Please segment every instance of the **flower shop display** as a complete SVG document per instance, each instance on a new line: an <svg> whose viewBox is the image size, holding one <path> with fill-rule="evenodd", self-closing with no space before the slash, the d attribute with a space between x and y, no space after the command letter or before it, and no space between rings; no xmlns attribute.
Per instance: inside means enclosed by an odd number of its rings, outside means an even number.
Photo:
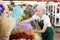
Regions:
<svg viewBox="0 0 60 40"><path fill-rule="evenodd" d="M5 8L2 3L1 5L0 3L0 15L4 12Z"/></svg>
<svg viewBox="0 0 60 40"><path fill-rule="evenodd" d="M12 31L12 35L10 36L10 40L14 39L18 39L25 38L26 40L31 39L32 40L33 39L33 35L31 35L31 32L33 28L32 27L30 23L26 23L24 24L20 25L22 26L17 26L16 30L14 30ZM21 16L19 20L21 21L23 18Z"/></svg>
<svg viewBox="0 0 60 40"><path fill-rule="evenodd" d="M37 34L39 33L32 33L33 28L32 27L30 23L27 23L23 24L21 26L17 26L16 30L13 30L11 35L10 36L10 40L16 39L14 40L21 39L23 40L23 39L27 40L31 39L29 40L40 40L41 39L39 35ZM21 20L24 18L20 17L20 21Z"/></svg>
<svg viewBox="0 0 60 40"><path fill-rule="evenodd" d="M13 28L14 28L16 23L16 19L10 16L8 18L8 14L4 14L2 15L2 19L1 24L2 22L1 34L4 40L9 40L9 37ZM6 38L5 39L5 37L6 37Z"/></svg>
<svg viewBox="0 0 60 40"><path fill-rule="evenodd" d="M29 40L40 40L41 39L38 34L39 33L32 33L33 28L31 24L29 23L25 23L20 26L17 26L12 32L10 36L10 40L14 40L12 39L19 40L17 39L22 40L20 39L24 40L23 39L27 40L31 39ZM19 16L18 18L19 22L29 18L29 14L27 10L24 10L25 15L23 16ZM16 12L16 14L17 14L17 13ZM16 18L17 18L17 17L16 16Z"/></svg>

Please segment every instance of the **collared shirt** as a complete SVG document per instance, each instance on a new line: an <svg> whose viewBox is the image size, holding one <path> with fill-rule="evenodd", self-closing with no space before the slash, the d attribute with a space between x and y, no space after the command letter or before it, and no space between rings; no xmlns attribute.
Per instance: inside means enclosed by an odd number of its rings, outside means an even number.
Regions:
<svg viewBox="0 0 60 40"><path fill-rule="evenodd" d="M47 23L49 28L51 25L50 20L48 16L44 14L41 19L37 14L36 14L31 17L35 20L39 20L39 22L42 20L44 20L44 23Z"/></svg>

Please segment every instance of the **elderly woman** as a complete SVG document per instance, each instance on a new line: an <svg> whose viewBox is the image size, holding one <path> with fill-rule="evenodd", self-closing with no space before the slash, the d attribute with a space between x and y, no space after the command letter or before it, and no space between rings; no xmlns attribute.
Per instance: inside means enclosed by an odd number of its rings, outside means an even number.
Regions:
<svg viewBox="0 0 60 40"><path fill-rule="evenodd" d="M33 32L37 32L42 34L42 40L54 40L54 30L52 26L51 25L50 20L48 16L44 14L46 11L44 6L41 5L36 7L35 15L34 15L30 18L19 23L20 25L18 26L20 26L24 23L30 22L34 20L38 20L38 24L41 29L42 30L33 30Z"/></svg>

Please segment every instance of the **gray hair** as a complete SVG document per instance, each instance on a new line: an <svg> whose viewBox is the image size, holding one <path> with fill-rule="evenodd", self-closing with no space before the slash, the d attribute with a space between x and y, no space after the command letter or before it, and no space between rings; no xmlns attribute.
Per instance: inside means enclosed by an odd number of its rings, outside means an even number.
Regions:
<svg viewBox="0 0 60 40"><path fill-rule="evenodd" d="M44 11L42 12L46 13L46 6L42 5L38 5L37 7L38 9Z"/></svg>

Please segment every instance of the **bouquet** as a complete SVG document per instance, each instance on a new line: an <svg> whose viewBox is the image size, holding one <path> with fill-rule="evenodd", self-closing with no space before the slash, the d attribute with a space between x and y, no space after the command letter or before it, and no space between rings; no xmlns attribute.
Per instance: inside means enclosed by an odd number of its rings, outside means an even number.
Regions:
<svg viewBox="0 0 60 40"><path fill-rule="evenodd" d="M3 37L6 36L8 37L6 39L8 40L12 30L15 26L16 22L15 18L14 18L10 16L8 18L8 14L3 14L2 17L2 23L1 21L2 24L1 33Z"/></svg>

